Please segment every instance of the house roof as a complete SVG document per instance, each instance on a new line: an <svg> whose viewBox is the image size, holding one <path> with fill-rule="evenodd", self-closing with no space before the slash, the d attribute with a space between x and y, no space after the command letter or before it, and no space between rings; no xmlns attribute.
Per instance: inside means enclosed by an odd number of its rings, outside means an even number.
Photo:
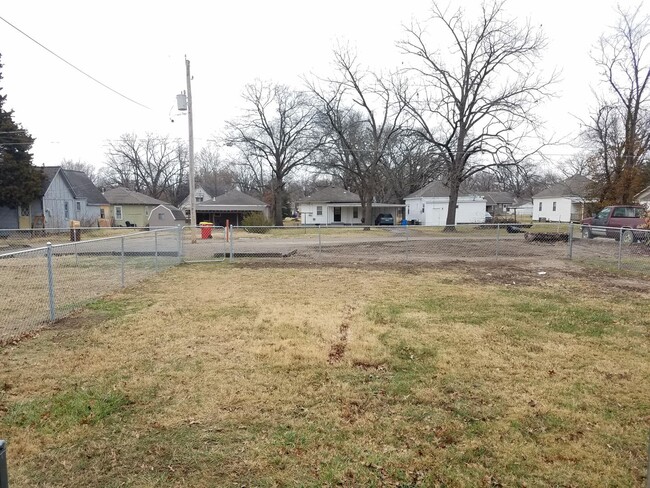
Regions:
<svg viewBox="0 0 650 488"><path fill-rule="evenodd" d="M266 203L256 198L237 190L232 190L211 200L200 202L200 205L205 206L215 205L248 206L260 206L267 207Z"/></svg>
<svg viewBox="0 0 650 488"><path fill-rule="evenodd" d="M57 173L61 172L62 176L68 185L75 198L85 198L88 204L103 205L107 205L108 201L104 197L100 191L92 182L88 176L84 172L80 171L63 169L61 166L53 166L51 167L43 167L43 171L45 176L43 183L43 193L44 195Z"/></svg>
<svg viewBox="0 0 650 488"><path fill-rule="evenodd" d="M405 197L405 199L427 197L450 197L450 191L448 187L442 182L438 180L434 180L428 184L424 187L416 191Z"/></svg>
<svg viewBox="0 0 650 488"><path fill-rule="evenodd" d="M531 199L527 199L517 198L515 197L512 206L511 204L511 208L518 208L528 206L532 206L533 204Z"/></svg>
<svg viewBox="0 0 650 488"><path fill-rule="evenodd" d="M61 169L58 165L54 167L44 167L42 168L44 176L42 183L42 192L44 196L51 183L57 173Z"/></svg>
<svg viewBox="0 0 650 488"><path fill-rule="evenodd" d="M513 194L509 192L484 192L479 194L486 200L488 205L508 204L512 204L515 200Z"/></svg>
<svg viewBox="0 0 650 488"><path fill-rule="evenodd" d="M533 198L571 197L578 197L583 198L587 197L589 188L592 182L589 178L581 175L575 175L561 182L555 184L546 189L541 191L533 196Z"/></svg>
<svg viewBox="0 0 650 488"><path fill-rule="evenodd" d="M299 201L299 203L310 203L314 202L323 203L360 203L361 201L359 195L340 187L327 187L319 190Z"/></svg>
<svg viewBox="0 0 650 488"><path fill-rule="evenodd" d="M133 191L123 187L117 187L105 191L104 194L105 199L111 204L126 205L157 205L167 203L139 192Z"/></svg>
<svg viewBox="0 0 650 488"><path fill-rule="evenodd" d="M648 198L649 195L650 197L650 185L642 190L634 196L634 200L637 201Z"/></svg>

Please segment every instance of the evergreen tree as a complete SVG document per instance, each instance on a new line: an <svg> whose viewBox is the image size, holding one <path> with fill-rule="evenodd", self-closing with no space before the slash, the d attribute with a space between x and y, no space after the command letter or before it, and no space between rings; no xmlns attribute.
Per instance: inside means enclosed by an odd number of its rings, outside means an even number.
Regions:
<svg viewBox="0 0 650 488"><path fill-rule="evenodd" d="M7 96L0 93L0 206L6 206L14 208L20 205L27 205L32 201L40 197L42 192L43 171L32 166L32 156L30 152L34 140L22 126L13 120L13 110L7 111L3 108ZM2 66L0 62L0 80L2 80Z"/></svg>

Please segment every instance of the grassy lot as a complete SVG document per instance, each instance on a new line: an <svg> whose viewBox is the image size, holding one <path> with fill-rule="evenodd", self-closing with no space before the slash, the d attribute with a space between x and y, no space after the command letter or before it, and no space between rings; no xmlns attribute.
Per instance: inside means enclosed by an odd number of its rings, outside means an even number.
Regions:
<svg viewBox="0 0 650 488"><path fill-rule="evenodd" d="M493 266L460 263L413 268L260 267L244 264L185 266L169 270L138 287L107 297L33 338L0 350L0 436L8 439L11 486L238 486L643 486L650 415L650 334L648 323L650 285L635 278L601 272L595 276L567 263Z"/></svg>

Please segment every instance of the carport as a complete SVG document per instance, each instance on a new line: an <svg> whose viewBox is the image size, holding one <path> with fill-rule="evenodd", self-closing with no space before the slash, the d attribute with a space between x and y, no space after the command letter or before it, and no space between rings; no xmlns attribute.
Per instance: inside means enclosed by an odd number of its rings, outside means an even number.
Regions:
<svg viewBox="0 0 650 488"><path fill-rule="evenodd" d="M242 225L242 222L246 215L256 212L262 213L265 217L269 218L269 206L262 201L256 198L239 191L234 190L210 200L196 203L196 212L197 222L207 221L211 222L216 226L225 226L227 221L233 225Z"/></svg>

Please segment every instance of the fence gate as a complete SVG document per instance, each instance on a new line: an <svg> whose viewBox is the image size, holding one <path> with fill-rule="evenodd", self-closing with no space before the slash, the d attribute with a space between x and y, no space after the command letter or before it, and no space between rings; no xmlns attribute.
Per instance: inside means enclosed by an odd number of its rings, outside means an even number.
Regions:
<svg viewBox="0 0 650 488"><path fill-rule="evenodd" d="M224 261L229 251L227 228L220 226L199 226L193 228L189 225L182 228L181 251L182 261L188 263L207 262L215 262Z"/></svg>

